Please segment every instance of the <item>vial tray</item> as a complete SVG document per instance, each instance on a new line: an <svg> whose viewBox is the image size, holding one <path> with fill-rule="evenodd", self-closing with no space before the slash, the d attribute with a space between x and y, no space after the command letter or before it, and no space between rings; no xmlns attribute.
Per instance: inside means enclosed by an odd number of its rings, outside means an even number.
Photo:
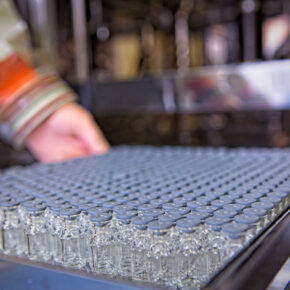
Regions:
<svg viewBox="0 0 290 290"><path fill-rule="evenodd" d="M74 160L62 163L48 165L38 164L23 168L19 167L4 171L0 176L0 225L1 229L0 250L3 256L19 258L93 273L100 275L173 288L200 288L210 284L218 272L238 256L289 208L290 166L290 149L245 149L182 148L126 147L116 147L106 155Z"/></svg>

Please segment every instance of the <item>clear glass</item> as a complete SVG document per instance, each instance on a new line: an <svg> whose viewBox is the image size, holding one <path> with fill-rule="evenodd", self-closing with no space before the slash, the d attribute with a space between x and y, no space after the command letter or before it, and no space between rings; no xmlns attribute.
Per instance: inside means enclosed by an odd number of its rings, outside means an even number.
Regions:
<svg viewBox="0 0 290 290"><path fill-rule="evenodd" d="M258 235L258 234L262 229L261 224L261 220L263 219L259 219L258 221L254 223L248 224L249 228L248 229L245 233L245 239L244 243L246 244L252 240L252 239Z"/></svg>
<svg viewBox="0 0 290 290"><path fill-rule="evenodd" d="M118 266L119 267L118 272L121 276L128 277L132 277L132 247L131 249L133 234L133 227L127 223L122 223L124 222L120 221L118 223L118 230L120 234L119 235L120 241L119 239L120 244L119 248L120 262Z"/></svg>
<svg viewBox="0 0 290 290"><path fill-rule="evenodd" d="M147 252L150 244L150 236L149 232L146 228L134 227L133 236L134 238L132 242L132 279L134 280L145 281L149 281L150 277L149 276L149 261L147 256Z"/></svg>
<svg viewBox="0 0 290 290"><path fill-rule="evenodd" d="M208 252L208 257L209 269L208 267L209 274L214 274L224 262L226 258L226 250L225 246L226 238L225 234L222 231L218 230L212 232L215 233L211 235L211 238L209 243Z"/></svg>
<svg viewBox="0 0 290 290"><path fill-rule="evenodd" d="M63 233L64 234L60 236L60 240L63 252L63 262L62 260L64 266L68 266L76 268L85 268L87 264L87 255L88 257L87 250L88 252L87 240L85 236L85 231L84 227L81 223L82 220L80 214L72 216L66 217L63 219L65 228Z"/></svg>
<svg viewBox="0 0 290 290"><path fill-rule="evenodd" d="M241 234L233 236L227 236L227 240L225 244L226 254L226 260L231 258L237 254L243 247L246 243L246 235L243 233L241 233Z"/></svg>
<svg viewBox="0 0 290 290"><path fill-rule="evenodd" d="M3 235L3 227L5 218L4 211L4 210L1 206L0 209L0 253L3 252L4 248L3 242L4 244Z"/></svg>
<svg viewBox="0 0 290 290"><path fill-rule="evenodd" d="M63 261L63 242L61 238L63 236L64 232L64 222L62 218L53 212L52 212L49 219L50 223L50 235L49 239L50 239L51 254L51 258L53 262L57 264L61 264Z"/></svg>
<svg viewBox="0 0 290 290"><path fill-rule="evenodd" d="M46 249L47 255L44 257L46 261L53 262L53 253L56 246L54 231L54 227L53 229L55 219L56 217L54 213L51 209L47 208L44 213L44 218L46 225L47 229L46 233L46 237L45 239L47 243L46 244Z"/></svg>
<svg viewBox="0 0 290 290"><path fill-rule="evenodd" d="M32 212L25 212L25 218L26 230L28 245L28 254L30 259L37 260L45 260L45 261L49 260L50 254L49 248L48 229L46 221L44 217L45 215L45 209L40 211Z"/></svg>
<svg viewBox="0 0 290 290"><path fill-rule="evenodd" d="M110 242L106 248L106 251L108 254L106 261L106 266L107 274L111 276L115 276L118 275L118 271L120 260L120 242L119 244L120 237L120 233L118 228L117 219L114 213L112 217L112 218L106 227L109 236Z"/></svg>
<svg viewBox="0 0 290 290"><path fill-rule="evenodd" d="M199 242L198 231L198 227L192 229L192 231L188 233L176 229L179 233L178 247L177 262L177 276L175 279L178 286L182 288L187 287L195 287L195 288L200 286L200 276L203 271L201 268L203 265L202 261L204 253L200 252L201 248Z"/></svg>
<svg viewBox="0 0 290 290"><path fill-rule="evenodd" d="M28 254L27 240L23 226L20 219L19 210L19 206L14 206L7 208L2 208L1 212L2 220L2 232L1 237L3 250L5 254L23 256Z"/></svg>
<svg viewBox="0 0 290 290"><path fill-rule="evenodd" d="M171 278L175 270L174 263L174 259L170 251L171 247L170 246L170 235L168 230L160 231L150 231L151 237L150 249L148 253L149 259L149 274L150 280L158 284L171 284Z"/></svg>
<svg viewBox="0 0 290 290"><path fill-rule="evenodd" d="M95 272L102 274L108 274L107 264L107 260L109 257L109 245L111 244L112 240L110 233L108 230L108 223L104 223L104 224L98 226L93 224L90 227L90 237L88 243L90 246L89 255L89 259L90 269Z"/></svg>
<svg viewBox="0 0 290 290"><path fill-rule="evenodd" d="M263 216L263 226L264 228L268 226L273 220L273 211L271 210L267 210L266 214Z"/></svg>

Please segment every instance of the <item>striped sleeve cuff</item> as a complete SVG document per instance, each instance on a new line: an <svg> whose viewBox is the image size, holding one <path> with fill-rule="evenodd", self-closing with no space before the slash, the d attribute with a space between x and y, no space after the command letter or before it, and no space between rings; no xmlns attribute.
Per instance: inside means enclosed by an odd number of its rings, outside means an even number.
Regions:
<svg viewBox="0 0 290 290"><path fill-rule="evenodd" d="M1 135L17 149L23 147L25 140L31 132L35 129L47 118L54 112L65 104L72 102L76 100L76 96L70 88L65 83L54 76L50 75L51 76L43 76L39 77L34 81L32 82L13 99L14 100L5 106L0 113L0 121L1 125L0 129Z"/></svg>

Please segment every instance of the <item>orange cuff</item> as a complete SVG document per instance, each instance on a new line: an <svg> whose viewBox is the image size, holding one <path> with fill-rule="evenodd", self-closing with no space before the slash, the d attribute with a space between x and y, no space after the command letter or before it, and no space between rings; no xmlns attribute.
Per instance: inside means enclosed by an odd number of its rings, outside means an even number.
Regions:
<svg viewBox="0 0 290 290"><path fill-rule="evenodd" d="M38 77L32 66L25 60L16 53L11 55L3 61L0 62L0 108L5 103L11 100L19 90L23 87L28 83Z"/></svg>

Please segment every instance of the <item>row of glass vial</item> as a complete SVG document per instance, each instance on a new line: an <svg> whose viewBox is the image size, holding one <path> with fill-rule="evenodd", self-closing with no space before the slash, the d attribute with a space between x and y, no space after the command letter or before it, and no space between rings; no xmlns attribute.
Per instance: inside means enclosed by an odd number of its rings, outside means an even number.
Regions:
<svg viewBox="0 0 290 290"><path fill-rule="evenodd" d="M27 233L22 227L3 227L4 242L3 247L6 254L26 255L31 259L52 262L72 267L84 269L88 267L94 272L116 276L121 276L137 280L154 282L160 284L173 285L178 282L180 286L186 282L192 285L198 285L215 269L219 266L225 256L218 252L210 252L214 257L209 256L208 250L214 248L207 239L208 249L202 248L198 245L203 242L202 237L206 237L204 228L198 227L199 221L195 221L195 230L191 229L191 236L173 227L171 222L152 222L151 218L142 217L136 218L135 223L130 226L128 220L112 220L110 214L102 214L93 217L87 232L81 231L82 217L80 213L69 209L70 214L64 218L60 217L56 222L52 232L47 231L44 225L44 218L46 213L35 212L29 216L31 227ZM151 222L151 230L147 230L147 224ZM174 246L177 240L180 240L179 246ZM58 227L58 224L62 224L64 228Z"/></svg>
<svg viewBox="0 0 290 290"><path fill-rule="evenodd" d="M56 263L72 267L87 268L98 273L113 275L120 275L128 278L170 285L183 285L187 284L198 285L207 279L223 263L273 219L273 210L268 211L268 216L256 210L251 214L248 208L243 211L251 217L241 222L230 223L228 218L209 217L204 222L189 215L184 219L180 219L179 215L170 214L160 216L140 215L136 210L110 214L101 209L92 210L90 215L75 208L61 205L49 208L37 200L31 200L20 205L11 201L2 202L0 209L1 240L0 247L5 254L26 256L32 259Z"/></svg>

